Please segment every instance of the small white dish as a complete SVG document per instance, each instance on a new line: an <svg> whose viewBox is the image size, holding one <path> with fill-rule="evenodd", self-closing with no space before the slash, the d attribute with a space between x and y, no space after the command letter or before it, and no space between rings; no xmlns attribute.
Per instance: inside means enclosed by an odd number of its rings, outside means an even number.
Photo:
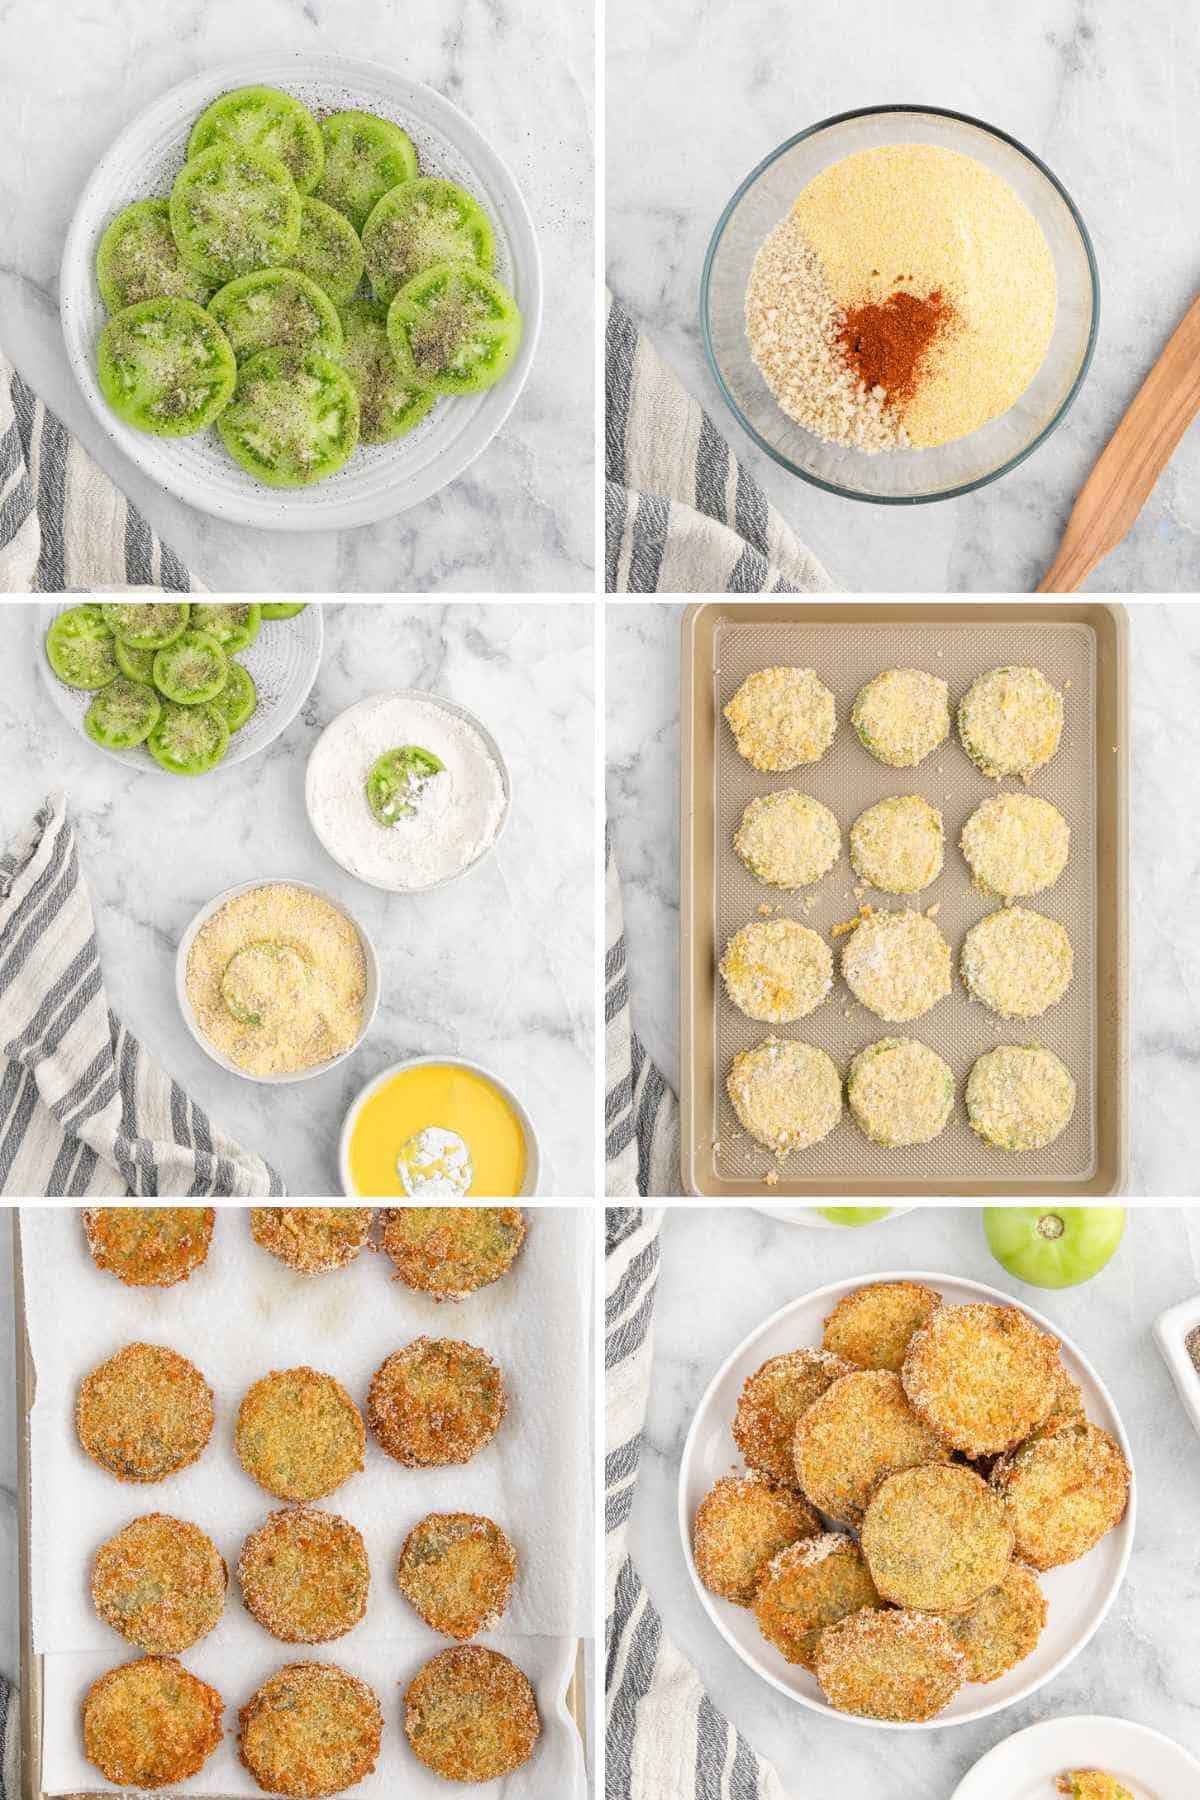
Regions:
<svg viewBox="0 0 1200 1800"><path fill-rule="evenodd" d="M236 885L217 895L196 913L185 930L178 946L175 969L176 997L185 1023L194 1039L209 1057L222 1068L244 1080L267 1084L295 1083L325 1074L356 1052L369 1031L379 1005L381 988L380 967L373 943L358 919L333 895L312 883L289 876L259 878ZM229 1059L205 1036L196 1019L187 992L186 981L188 957L197 932L221 908L236 897L255 890L280 885L296 887L315 895L347 918L356 931L363 949L367 976L361 1028L353 1043L339 1055L309 1069L293 1073L254 1074L243 1069Z"/></svg>
<svg viewBox="0 0 1200 1800"><path fill-rule="evenodd" d="M987 1752L953 1791L952 1800L1051 1800L1057 1775L1080 1769L1100 1768L1128 1787L1137 1800L1194 1800L1200 1789L1200 1761L1172 1740L1143 1725L1108 1716L1079 1716L1045 1720L1013 1735Z"/></svg>
<svg viewBox="0 0 1200 1800"><path fill-rule="evenodd" d="M210 70L167 91L132 120L102 155L80 197L66 237L60 272L60 315L68 359L87 403L109 440L160 485L180 499L214 516L263 529L330 531L376 523L427 499L463 473L499 432L523 389L535 358L542 311L542 275L534 224L515 179L493 146L454 104L422 83L374 61L355 60L324 52L276 51ZM169 194L195 120L217 95L245 85L268 85L286 90L319 115L350 108L372 112L401 125L414 141L423 174L445 177L467 188L490 215L496 243L495 275L515 296L523 317L522 343L511 368L495 388L442 401L407 437L388 445L360 446L344 469L310 489L274 489L254 480L228 456L214 428L180 440L137 432L118 420L99 391L95 349L107 315L99 294L94 265L99 238L111 220L134 199Z"/></svg>
<svg viewBox="0 0 1200 1800"><path fill-rule="evenodd" d="M385 1068L359 1091L346 1114L340 1135L338 1155L340 1184L344 1197L362 1198L354 1187L350 1170L349 1149L354 1126L365 1103L382 1087L398 1075L422 1066L438 1065L465 1069L488 1083L507 1101L521 1126L526 1148L526 1171L519 1198L535 1197L538 1192L540 1176L540 1145L533 1121L520 1099L506 1082L492 1070L471 1060L456 1055L430 1055L408 1059Z"/></svg>
<svg viewBox="0 0 1200 1800"><path fill-rule="evenodd" d="M773 1207L761 1204L754 1209L764 1216L782 1222L809 1228L836 1230L851 1233L866 1231L877 1225L885 1225L915 1209L911 1206L900 1206L892 1208L884 1218L860 1225L849 1226L824 1217L815 1206L800 1207L788 1206Z"/></svg>
<svg viewBox="0 0 1200 1800"><path fill-rule="evenodd" d="M824 1320L841 1298L864 1284L904 1280L928 1284L952 1304L981 1301L1019 1307L1035 1324L1059 1340L1064 1368L1080 1387L1088 1417L1115 1438L1132 1469L1132 1451L1112 1397L1085 1355L1051 1321L999 1290L957 1276L909 1270L874 1272L831 1284L790 1303L761 1324L726 1359L702 1396L685 1443L678 1487L678 1522L687 1566L702 1605L723 1638L749 1667L790 1699L839 1722L899 1732L940 1729L984 1718L1028 1697L1060 1673L1076 1657L1102 1623L1122 1584L1132 1549L1136 1518L1136 1476L1124 1520L1083 1559L1040 1576L1048 1604L1047 1623L1034 1653L993 1683L964 1686L940 1715L925 1723L903 1723L871 1719L837 1711L825 1700L813 1673L787 1662L760 1634L751 1611L717 1598L701 1582L692 1552L692 1521L701 1501L718 1477L729 1472L737 1457L730 1427L744 1382L770 1357L798 1347L820 1346Z"/></svg>
<svg viewBox="0 0 1200 1800"><path fill-rule="evenodd" d="M323 653L324 626L321 605L309 603L302 612L286 620L263 620L257 637L247 649L232 653L254 681L258 697L256 712L232 735L226 755L210 775L246 761L268 747L292 723L316 681ZM50 666L45 649L46 634L55 617L77 605L90 603L90 595L77 595L60 601L39 603L35 610L35 657L56 710L93 750L128 767L154 773L172 780L203 780L207 777L178 777L161 767L142 744L126 750L109 749L94 742L84 731L83 721L96 692L71 688L59 680Z"/></svg>
<svg viewBox="0 0 1200 1800"><path fill-rule="evenodd" d="M458 881L486 860L501 840L511 812L512 790L509 769L496 739L478 717L456 702L422 689L384 690L365 697L334 717L323 729L308 757L305 780L305 808L314 834L332 860L355 879L387 892L409 895L428 893ZM418 886L398 886L362 873L343 858L317 822L314 812L314 789L317 771L322 760L330 754L334 738L356 714L374 706L383 698L419 702L441 710L461 720L475 731L498 769L504 795L503 811L494 836L480 853L455 873ZM364 796L364 815L368 808Z"/></svg>
<svg viewBox="0 0 1200 1800"><path fill-rule="evenodd" d="M1190 1300L1181 1303L1160 1315L1154 1326L1155 1341L1171 1375L1180 1398L1196 1430L1200 1435L1200 1374L1187 1349L1186 1339L1190 1332L1200 1327L1200 1294Z"/></svg>

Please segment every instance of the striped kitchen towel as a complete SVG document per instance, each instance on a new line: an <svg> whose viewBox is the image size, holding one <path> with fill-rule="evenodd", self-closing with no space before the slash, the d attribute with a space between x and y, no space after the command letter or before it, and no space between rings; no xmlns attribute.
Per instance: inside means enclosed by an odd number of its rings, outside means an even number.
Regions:
<svg viewBox="0 0 1200 1800"><path fill-rule="evenodd" d="M833 584L821 565L778 514L699 405L690 397L618 300L609 295L606 334L606 587L609 592L651 593L813 593L833 591Z"/></svg>
<svg viewBox="0 0 1200 1800"><path fill-rule="evenodd" d="M146 521L43 404L0 351L0 593L89 591L137 588L174 592L205 591L189 574L175 554L157 538Z"/></svg>
<svg viewBox="0 0 1200 1800"><path fill-rule="evenodd" d="M216 1131L207 1116L142 1048L111 1011L105 994L90 898L80 872L74 833L60 792L50 796L12 850L0 856L0 1121L0 1194L17 1198L132 1195L250 1197L285 1193L280 1177L265 1162Z"/></svg>
<svg viewBox="0 0 1200 1800"><path fill-rule="evenodd" d="M787 1800L778 1777L712 1703L695 1670L663 1634L661 1620L640 1580L626 1545L652 1368L652 1316L660 1263L661 1210L609 1207L607 1214L605 1390L606 1394L605 1524L606 1536L606 1800Z"/></svg>
<svg viewBox="0 0 1200 1800"><path fill-rule="evenodd" d="M6 1676L0 1673L0 1800L18 1800L19 1790L19 1711L18 1690Z"/></svg>
<svg viewBox="0 0 1200 1800"><path fill-rule="evenodd" d="M606 831L606 961L605 965L606 1149L606 1193L614 1198L677 1196L680 1190L679 1118L676 1098L659 1070L648 1057L632 1027L619 880L610 836Z"/></svg>

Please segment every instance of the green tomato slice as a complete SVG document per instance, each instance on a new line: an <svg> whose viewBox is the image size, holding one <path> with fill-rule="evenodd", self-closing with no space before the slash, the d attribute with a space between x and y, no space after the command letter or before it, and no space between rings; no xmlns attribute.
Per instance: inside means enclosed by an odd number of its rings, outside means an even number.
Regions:
<svg viewBox="0 0 1200 1800"><path fill-rule="evenodd" d="M487 215L470 194L450 181L425 177L406 182L386 193L373 209L362 232L366 268L375 297L388 304L401 288L430 267L450 262L467 262L490 272L495 261L494 237Z"/></svg>
<svg viewBox="0 0 1200 1800"><path fill-rule="evenodd" d="M292 268L269 268L241 276L219 289L207 308L227 335L239 364L265 349L280 347L300 350L311 347L336 358L342 350L343 332L335 307L325 292L309 277Z"/></svg>
<svg viewBox="0 0 1200 1800"><path fill-rule="evenodd" d="M119 418L139 431L162 436L192 436L212 423L230 399L236 383L236 359L227 338L209 314L193 302L173 297L140 302L114 315L103 328L98 345L98 374L102 394Z"/></svg>
<svg viewBox="0 0 1200 1800"><path fill-rule="evenodd" d="M325 169L318 191L319 197L347 217L360 234L374 206L394 187L416 177L418 166L417 154L409 136L397 125L362 111L349 110L326 116L320 127L325 149Z"/></svg>
<svg viewBox="0 0 1200 1800"><path fill-rule="evenodd" d="M381 444L403 437L425 417L438 398L430 388L401 373L392 352L387 330L387 308L377 301L357 300L345 307L341 315L344 337L343 364L355 386L360 406L360 441L366 444Z"/></svg>
<svg viewBox="0 0 1200 1800"><path fill-rule="evenodd" d="M260 603L194 603L192 609L192 626L215 638L228 658L253 644L260 629L262 610Z"/></svg>
<svg viewBox="0 0 1200 1800"><path fill-rule="evenodd" d="M285 265L297 246L301 220L301 194L282 162L233 144L217 144L188 160L177 175L170 197L170 221L174 237L185 262L218 285L259 269Z"/></svg>
<svg viewBox="0 0 1200 1800"><path fill-rule="evenodd" d="M257 707L257 692L252 677L242 665L231 659L228 666L228 677L225 685L211 703L222 713L232 733L239 729L253 714Z"/></svg>
<svg viewBox="0 0 1200 1800"><path fill-rule="evenodd" d="M433 776L444 770L444 763L433 753L419 746L407 745L394 748L382 754L373 764L366 781L366 799L376 821L386 827L395 826L401 817L411 815L417 810L423 790Z"/></svg>
<svg viewBox="0 0 1200 1800"><path fill-rule="evenodd" d="M424 272L399 292L389 308L387 327L392 353L402 374L448 396L478 392L495 385L511 367L521 340L521 316L515 301L493 276L468 264L446 264Z"/></svg>
<svg viewBox="0 0 1200 1800"><path fill-rule="evenodd" d="M311 193L321 179L325 158L324 142L317 121L300 102L282 91L267 87L253 86L231 91L219 97L198 117L189 139L188 160L215 146L231 145L269 156L283 164L301 194Z"/></svg>
<svg viewBox="0 0 1200 1800"><path fill-rule="evenodd" d="M364 255L361 242L353 226L344 214L319 199L308 197L303 200L300 235L296 250L289 261L289 266L303 273L323 291L336 306L351 298L361 282L364 270Z"/></svg>
<svg viewBox="0 0 1200 1800"><path fill-rule="evenodd" d="M97 281L104 304L113 314L142 301L166 297L184 298L204 306L212 292L212 283L183 261L171 230L169 201L160 197L133 202L112 220L100 239L96 260Z"/></svg>
<svg viewBox="0 0 1200 1800"><path fill-rule="evenodd" d="M248 474L274 487L292 488L315 484L341 469L353 453L359 438L359 405L353 382L341 365L311 349L302 353L274 349L261 352L242 366L234 398L220 418L219 429L228 452Z"/></svg>
<svg viewBox="0 0 1200 1800"><path fill-rule="evenodd" d="M153 651L167 646L182 634L189 622L190 603L136 603L104 602L101 609L116 639L133 649Z"/></svg>
<svg viewBox="0 0 1200 1800"><path fill-rule="evenodd" d="M222 997L229 1012L238 1023L254 1028L260 1027L273 1015L301 1000L308 982L309 971L305 960L293 946L270 940L255 940L236 951L227 964L220 983Z"/></svg>
<svg viewBox="0 0 1200 1800"><path fill-rule="evenodd" d="M115 657L120 672L131 680L145 684L153 684L153 673L154 651L137 649L119 638L114 638Z"/></svg>
<svg viewBox="0 0 1200 1800"><path fill-rule="evenodd" d="M99 690L117 677L118 669L112 634L100 606L92 603L71 608L57 615L48 629L46 639L47 658L55 675L69 687L86 690Z"/></svg>
<svg viewBox="0 0 1200 1800"><path fill-rule="evenodd" d="M103 747L116 750L129 748L145 741L158 720L162 706L153 687L121 676L107 684L91 703L84 718L84 730L90 738Z"/></svg>
<svg viewBox="0 0 1200 1800"><path fill-rule="evenodd" d="M225 685L228 674L228 658L218 638L200 629L189 629L171 645L156 653L154 661L154 683L165 697L181 706L198 706L213 700Z"/></svg>
<svg viewBox="0 0 1200 1800"><path fill-rule="evenodd" d="M1111 1259L1120 1245L1127 1214L1123 1207L1085 1206L1061 1207L1046 1205L1031 1207L994 1207L983 1209L985 1233L993 1256L1009 1274L1030 1285L1047 1288L1064 1288L1091 1280Z"/></svg>
<svg viewBox="0 0 1200 1800"><path fill-rule="evenodd" d="M212 769L222 760L228 747L230 735L228 724L214 704L183 706L168 701L162 708L158 720L146 740L147 749L161 767L171 773L183 775L197 775Z"/></svg>
<svg viewBox="0 0 1200 1800"><path fill-rule="evenodd" d="M307 603L294 603L274 602L272 603L261 603L261 615L264 620L281 620L290 618L305 610Z"/></svg>

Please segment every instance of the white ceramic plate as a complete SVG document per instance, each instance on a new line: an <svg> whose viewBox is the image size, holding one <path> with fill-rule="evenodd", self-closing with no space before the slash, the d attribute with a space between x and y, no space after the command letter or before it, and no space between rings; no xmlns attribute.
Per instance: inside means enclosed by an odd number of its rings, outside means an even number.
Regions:
<svg viewBox="0 0 1200 1800"><path fill-rule="evenodd" d="M257 711L231 738L228 752L213 774L256 755L279 736L293 720L314 684L323 652L323 620L320 606L307 604L304 611L287 620L263 620L257 639L245 650L234 654L254 680L258 696ZM84 732L83 720L95 693L74 689L57 680L45 653L45 633L56 615L84 602L79 596L60 602L39 603L36 613L34 653L49 693L59 713L96 753L174 780L182 779L161 768L143 745L126 750L110 750L94 743Z"/></svg>
<svg viewBox="0 0 1200 1800"><path fill-rule="evenodd" d="M526 1146L526 1171L520 1197L535 1197L538 1192L540 1176L540 1146L533 1121L517 1095L495 1072L475 1062L453 1055L432 1055L410 1059L387 1067L360 1090L346 1113L339 1140L339 1170L342 1192L345 1197L360 1197L354 1187L350 1171L349 1148L354 1126L365 1103L383 1086L401 1073L420 1066L443 1065L467 1070L491 1084L506 1100L521 1126Z"/></svg>
<svg viewBox="0 0 1200 1800"><path fill-rule="evenodd" d="M154 480L188 504L237 523L272 529L335 530L374 523L425 500L463 472L498 432L519 396L533 362L541 322L541 269L533 223L515 180L488 141L453 104L421 83L378 64L316 52L282 52L243 60L180 83L135 117L101 158L78 203L66 240L60 276L60 311L68 358L87 402L110 440ZM169 193L195 119L213 99L232 88L256 84L275 86L296 96L318 115L345 109L362 109L393 121L409 132L425 173L449 178L468 189L487 211L496 235L496 276L515 295L523 316L523 339L516 360L502 381L482 394L443 399L411 434L391 445L359 447L344 469L311 489L275 490L253 480L226 453L214 428L190 438L171 440L134 431L117 420L100 393L95 371L95 346L107 316L95 281L94 262L98 242L109 221L132 200Z"/></svg>
<svg viewBox="0 0 1200 1800"><path fill-rule="evenodd" d="M982 1284L941 1274L905 1270L840 1281L802 1297L780 1310L743 1341L717 1372L701 1400L683 1449L677 1511L685 1558L700 1600L722 1636L748 1665L780 1691L804 1705L838 1719L876 1728L907 1731L941 1728L983 1718L1027 1697L1057 1675L1083 1648L1101 1624L1121 1585L1131 1552L1135 1527L1136 1483L1123 1522L1081 1560L1040 1577L1048 1603L1048 1621L1034 1654L992 1684L964 1686L945 1710L927 1724L897 1723L856 1717L830 1708L811 1672L788 1663L759 1633L751 1611L720 1599L705 1588L696 1571L691 1544L691 1524L701 1500L719 1476L728 1472L737 1455L730 1429L743 1383L770 1357L795 1348L820 1346L823 1322L841 1297L870 1281L910 1280L928 1284L952 1304L979 1300L1018 1306L1011 1296ZM1028 1307L1021 1308L1034 1323L1060 1340L1064 1367L1081 1388L1088 1416L1117 1440L1132 1468L1131 1449L1112 1398L1087 1359L1052 1323Z"/></svg>
<svg viewBox="0 0 1200 1800"><path fill-rule="evenodd" d="M995 1747L979 1761L954 1791L953 1800L1050 1800L1057 1775L1081 1768L1099 1768L1127 1786L1137 1800L1193 1800L1200 1791L1200 1761L1162 1734L1130 1721L1104 1716L1086 1716L1045 1720L1016 1734Z"/></svg>
<svg viewBox="0 0 1200 1800"><path fill-rule="evenodd" d="M874 1225L884 1225L915 1209L911 1206L892 1207L885 1218L873 1221L866 1225L850 1226L840 1224L823 1216L816 1207L756 1206L755 1210L769 1218L804 1227L834 1230L850 1233L868 1230Z"/></svg>

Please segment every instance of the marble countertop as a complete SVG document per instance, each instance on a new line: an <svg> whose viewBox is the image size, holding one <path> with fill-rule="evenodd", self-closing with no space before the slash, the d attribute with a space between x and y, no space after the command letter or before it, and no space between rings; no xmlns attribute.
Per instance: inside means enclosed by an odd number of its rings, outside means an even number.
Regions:
<svg viewBox="0 0 1200 1800"><path fill-rule="evenodd" d="M5 221L0 260L0 343L20 372L132 499L200 581L215 592L591 591L593 576L593 285L592 8L588 0L453 0L449 7L396 9L390 0L363 0L341 7L301 0L265 0L250 9L234 0L200 0L167 10L149 0L121 0L101 10L70 0L48 12L35 0L16 0L3 14L5 41L29 50L0 60L0 217ZM395 66L448 97L470 117L512 169L533 214L543 260L545 301L541 343L530 380L500 435L462 477L427 502L376 526L338 533L289 535L242 528L198 512L162 492L108 443L87 409L67 365L57 313L58 261L77 195L99 156L133 115L174 84L216 65L283 48L329 51Z"/></svg>
<svg viewBox="0 0 1200 1800"><path fill-rule="evenodd" d="M607 9L607 268L611 287L635 312L669 361L837 584L852 592L1032 591L1052 559L1071 505L1089 469L1200 285L1192 192L1200 148L1200 27L1195 12L1170 0L1148 0L1136 9L1102 6L1095 0L1037 0L1016 10L999 5L896 7L891 0L860 0L851 13L829 0L796 9L779 0L752 9L683 0L610 0ZM1042 157L1071 193L1092 234L1103 282L1100 333L1093 367L1074 408L1057 433L1015 472L969 497L911 508L877 507L835 497L800 482L758 450L729 413L704 362L697 317L701 267L711 233L730 194L763 157L805 126L845 110L890 103L924 104L963 112L998 126ZM1200 584L1200 430L1191 429L1134 529L1088 583L1094 591L1188 591Z"/></svg>
<svg viewBox="0 0 1200 1800"><path fill-rule="evenodd" d="M1131 1147L1129 1193L1171 1197L1200 1192L1200 1120L1195 1107L1196 1068L1200 1058L1200 918L1194 898L1200 871L1200 796L1188 773L1195 765L1194 724L1200 691L1200 604L1130 602L1133 740L1131 763ZM608 809L621 876L634 1024L649 1052L675 1087L679 1077L678 990L678 744L680 604L610 601L606 609Z"/></svg>
<svg viewBox="0 0 1200 1800"><path fill-rule="evenodd" d="M1200 1755L1193 1673L1200 1646L1200 1570L1192 1521L1200 1504L1200 1444L1149 1334L1157 1314L1194 1294L1200 1284L1200 1219L1181 1208L1137 1208L1115 1259L1091 1284L1055 1293L1011 1281L990 1257L975 1208L929 1208L874 1227L848 1231L818 1230L782 1223L746 1208L673 1208L667 1216L655 1325L654 1374L629 1546L670 1639L693 1662L714 1701L777 1768L785 1793L806 1800L869 1792L880 1800L948 1800L957 1783L987 1750L1021 1728L1050 1717L1110 1713L1156 1728ZM736 1657L706 1617L687 1572L677 1526L677 1486L683 1441L701 1397L717 1367L756 1325L791 1299L832 1281L900 1268L940 1270L993 1285L1032 1305L1077 1342L1111 1390L1132 1444L1141 1497L1136 1539L1127 1578L1106 1621L1073 1664L1030 1699L978 1723L927 1733L883 1733L816 1715L775 1691Z"/></svg>
<svg viewBox="0 0 1200 1800"><path fill-rule="evenodd" d="M234 1138L271 1157L293 1195L330 1196L337 1192L337 1139L344 1113L362 1085L391 1062L426 1053L461 1054L496 1070L526 1103L540 1134L543 1195L583 1195L593 1190L593 609L590 603L327 603L324 658L314 688L294 723L254 760L191 782L118 765L68 728L49 702L38 666L36 603L9 601L0 608L5 684L0 699L0 842L8 843L53 786L67 792L94 907L109 1003L133 1032ZM235 882L281 873L318 883L352 910L377 945L383 976L380 1010L364 1046L329 1073L300 1083L264 1086L226 1073L201 1050L183 1023L174 992L174 957L179 936L200 905ZM356 881L325 854L309 827L302 797L305 761L322 727L348 704L385 687L416 687L454 699L481 717L503 749L513 782L512 813L497 849L458 883L424 895L390 895ZM572 786L570 805L545 775L552 767Z"/></svg>

